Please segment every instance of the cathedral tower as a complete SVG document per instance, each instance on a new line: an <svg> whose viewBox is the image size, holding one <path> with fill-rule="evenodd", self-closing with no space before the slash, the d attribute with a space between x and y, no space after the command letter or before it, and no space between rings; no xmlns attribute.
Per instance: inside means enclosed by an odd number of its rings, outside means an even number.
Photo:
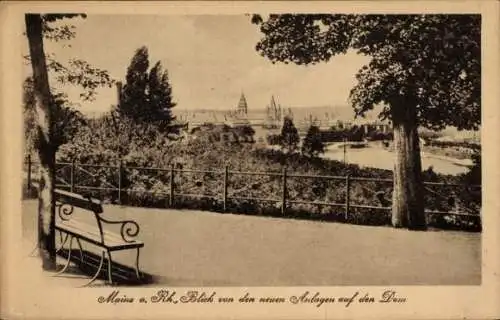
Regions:
<svg viewBox="0 0 500 320"><path fill-rule="evenodd" d="M244 93L242 93L239 101L237 109L237 113L240 115L247 115L248 109L247 102Z"/></svg>

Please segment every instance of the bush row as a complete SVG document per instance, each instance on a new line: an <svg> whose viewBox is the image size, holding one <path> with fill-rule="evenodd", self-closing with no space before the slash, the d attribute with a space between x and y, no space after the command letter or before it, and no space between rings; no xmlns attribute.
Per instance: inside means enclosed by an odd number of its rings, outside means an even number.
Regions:
<svg viewBox="0 0 500 320"><path fill-rule="evenodd" d="M341 162L317 158L309 159L297 153L285 155L280 151L257 148L253 145L224 141L210 143L203 134L197 134L196 138L173 141L166 139L150 128L131 128L124 127L117 131L111 130L109 126L93 123L91 127L82 127L76 139L62 146L57 155L58 161L78 163L72 177L77 185L98 188L116 188L120 182L123 191L120 195L120 202L126 205L163 208L169 206L170 180L170 166L176 169L173 181L176 194L199 194L205 197L175 196L174 207L215 211L222 211L223 172L225 165L232 171L281 173L285 166L289 174L343 176L385 179L392 179L392 172L387 170L364 168L354 165L345 165ZM328 206L316 204L288 203L284 216L281 209L282 181L281 176L258 176L233 173L229 174L227 212L300 218L341 221L369 225L386 225L390 223L389 210L352 208L346 218L344 206ZM344 203L346 198L346 183L343 179L295 178L290 176L287 180L287 199L293 201L326 202ZM470 187L445 187L427 186L425 199L427 210L452 211L465 204L478 214L481 204L481 190ZM380 181L351 181L350 193L351 205L367 205L387 208L391 204L392 183ZM429 218L430 224L442 228L480 229L480 219L451 216L440 216L434 215ZM423 173L425 181L451 183L473 183L478 181L468 176L446 176L427 171ZM119 193L111 189L91 192L107 202L118 203ZM58 181L68 183L71 179L71 165L59 165L57 173ZM212 172L194 173L176 171L184 169L208 170ZM277 201L261 201L242 199L237 197L273 199ZM166 169L162 170L142 169L137 167L152 167ZM76 192L86 192L89 190L81 188ZM101 165L113 165L109 169Z"/></svg>

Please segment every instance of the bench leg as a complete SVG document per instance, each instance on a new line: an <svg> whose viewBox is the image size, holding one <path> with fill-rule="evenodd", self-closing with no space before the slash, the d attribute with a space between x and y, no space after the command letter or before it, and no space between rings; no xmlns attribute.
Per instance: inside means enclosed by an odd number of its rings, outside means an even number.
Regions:
<svg viewBox="0 0 500 320"><path fill-rule="evenodd" d="M56 276L63 273L68 267L70 263L72 251L73 236L71 236L70 239L70 243L68 253L68 257L65 265L62 270L53 275Z"/></svg>
<svg viewBox="0 0 500 320"><path fill-rule="evenodd" d="M76 238L78 246L79 246L80 254L80 263L83 263L83 248L81 242L79 238Z"/></svg>
<svg viewBox="0 0 500 320"><path fill-rule="evenodd" d="M59 231L60 238L61 242L61 246L56 250L56 254L57 253L63 249L64 245L65 245L69 235L67 233L64 239L63 241L62 235L62 231Z"/></svg>
<svg viewBox="0 0 500 320"><path fill-rule="evenodd" d="M39 242L37 242L37 243L29 255L29 257L35 257L38 255L34 253L37 252L39 248Z"/></svg>
<svg viewBox="0 0 500 320"><path fill-rule="evenodd" d="M137 278L139 280L141 279L140 275L139 266L139 260L140 248L137 248L136 265L136 271L135 269Z"/></svg>
<svg viewBox="0 0 500 320"><path fill-rule="evenodd" d="M109 284L113 285L112 278L112 258L110 250L109 249L107 250L108 256L108 278Z"/></svg>
<svg viewBox="0 0 500 320"><path fill-rule="evenodd" d="M103 251L102 250L101 259L101 260L97 271L93 277L89 282L82 286L83 287L89 286L92 283L96 280L102 269L103 264L105 256L105 252Z"/></svg>

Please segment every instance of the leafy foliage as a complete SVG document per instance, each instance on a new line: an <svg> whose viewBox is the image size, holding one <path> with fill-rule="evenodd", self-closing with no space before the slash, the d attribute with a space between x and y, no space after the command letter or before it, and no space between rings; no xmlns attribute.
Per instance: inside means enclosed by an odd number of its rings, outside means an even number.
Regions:
<svg viewBox="0 0 500 320"><path fill-rule="evenodd" d="M472 158L473 162L473 166L470 169L465 175L464 173L463 179L464 183L475 185L481 185L482 178L481 169L481 154L480 150L473 154Z"/></svg>
<svg viewBox="0 0 500 320"><path fill-rule="evenodd" d="M362 115L376 105L381 104L385 106L380 114L381 118L393 118L396 105L404 108L403 98L407 105L417 105L419 124L432 129L441 129L448 125L453 125L460 129L476 129L480 122L480 104L481 20L480 15L360 15L292 14L282 15L272 15L265 21L260 17L254 16L252 21L260 26L260 30L265 35L255 47L259 52L274 62L281 61L286 63L307 64L327 61L337 54L346 53L349 48L372 58L369 64L362 67L356 76L358 82L351 92L350 97L357 115Z"/></svg>
<svg viewBox="0 0 500 320"><path fill-rule="evenodd" d="M100 87L111 87L114 83L107 71L94 67L87 62L81 59L77 59L73 58L68 60L67 64L64 64L58 61L51 55L47 57L47 66L49 70L57 74L56 78L59 84L66 85L64 84L69 84L77 86L83 90L80 94L80 98L85 101L91 101L95 100L97 93L97 89Z"/></svg>
<svg viewBox="0 0 500 320"><path fill-rule="evenodd" d="M281 139L280 134L268 134L266 137L267 144L272 146L276 145L280 145Z"/></svg>
<svg viewBox="0 0 500 320"><path fill-rule="evenodd" d="M43 14L42 17L42 22L43 38L54 41L65 41L73 39L76 35L75 30L75 26L70 24L66 24L58 26L54 26L53 23L59 20L76 18L79 17L85 19L87 15L83 14Z"/></svg>
<svg viewBox="0 0 500 320"><path fill-rule="evenodd" d="M202 170L206 172L175 172L174 180L175 193L202 194L209 197L203 200L179 196L175 198L175 206L181 208L216 210L223 208L221 202L223 170L226 165L232 171L281 173L285 164L289 173L308 175L325 175L388 179L390 181L351 181L350 192L351 204L378 206L390 206L392 187L390 180L393 176L391 171L347 165L337 161L306 157L298 153L285 154L281 151L255 148L253 144L243 143L229 143L221 139L216 142L211 132L218 134L225 130L221 126L207 127L196 133L196 138L173 141L150 125L146 128L131 121L109 116L103 119L89 120L87 126L80 127L79 137L62 146L58 153L58 160L62 162L75 161L86 165L85 170L91 172L93 176L79 170L75 180L77 184L95 187L109 187L118 185L118 166L121 161L123 168L121 186L128 191L122 191L122 203L130 205L163 207L167 206L170 183L169 170L172 164L175 169L189 169ZM289 176L287 180L287 198L297 201L344 203L346 196L346 179L333 179L311 178L306 180ZM280 199L282 195L282 181L280 176L250 176L230 173L228 183L229 197L251 197L273 199ZM448 195L455 191L458 199L472 208L480 207L480 193L469 188L457 189L433 186L435 193L427 192L425 200L427 209L446 211L455 209L448 201ZM343 208L312 204L289 203L285 217L339 221L345 221ZM238 213L282 216L280 202L268 202L232 199L227 204L229 211ZM385 210L351 208L347 222L361 224L384 225L389 223L389 215ZM454 220L450 216L439 220L431 216L431 224L441 227L477 228L477 218ZM462 176L447 176L428 171L422 173L425 181L453 183L464 183ZM116 191L101 191L100 197L114 202L117 198ZM69 171L58 173L69 181ZM165 170L143 169L139 167L160 168ZM107 169L101 165L115 166Z"/></svg>
<svg viewBox="0 0 500 320"><path fill-rule="evenodd" d="M310 127L303 141L301 153L307 156L314 157L320 154L320 153L324 153L324 145L319 127L315 126L310 126Z"/></svg>
<svg viewBox="0 0 500 320"><path fill-rule="evenodd" d="M386 133L375 131L369 131L367 135L366 134L366 139L369 140L374 141L378 141L383 140L381 141L389 140L393 140L393 133L391 132Z"/></svg>
<svg viewBox="0 0 500 320"><path fill-rule="evenodd" d="M80 126L86 125L86 119L81 113L73 108L64 94L57 93L52 95L52 104L51 109L53 113L52 121L52 144L56 149L60 146L71 141L74 137ZM35 98L34 99L33 79L27 78L24 83L23 88L23 104L24 126L25 140L27 143L25 152L31 153L39 146L38 135L36 129Z"/></svg>
<svg viewBox="0 0 500 320"><path fill-rule="evenodd" d="M421 180L421 164L417 128L421 126L436 130L449 125L462 129L477 129L480 124L481 68L481 15L382 15L272 14L266 21L260 16L252 16L252 22L259 25L264 37L256 45L257 51L274 62L312 64L328 60L351 49L370 58L370 62L362 67L356 75L357 83L351 90L349 98L354 108L355 116L364 116L366 112L379 105L383 107L378 117L389 120L393 122L395 143L400 152L396 153L397 161L394 183L394 199L400 199L393 204L392 222L395 227L405 227L422 230L426 228L425 216L423 206L423 186Z"/></svg>
<svg viewBox="0 0 500 320"><path fill-rule="evenodd" d="M141 153L141 148L144 148L143 155L147 154L146 148L151 148L163 150L162 154L168 151L168 144L167 137L160 134L158 128L151 124L136 124L131 119L118 117L112 112L99 119L88 119L88 125L80 127L77 134L78 138L73 142L62 147L58 156L63 157L68 160L76 160L80 162L87 163L90 159L94 159L94 154L99 154L102 161L115 162L128 155L136 153Z"/></svg>
<svg viewBox="0 0 500 320"><path fill-rule="evenodd" d="M323 142L340 142L345 140L350 141L354 141L358 142L362 141L365 137L364 131L362 127L355 125L348 128L335 128L333 127L328 130L322 131L320 132ZM369 137L375 137L375 130L373 133L369 133Z"/></svg>
<svg viewBox="0 0 500 320"><path fill-rule="evenodd" d="M243 138L242 140L245 142L248 142L252 143L256 141L254 140L255 130L249 125L239 125L234 128L237 133L237 135Z"/></svg>
<svg viewBox="0 0 500 320"><path fill-rule="evenodd" d="M196 127L191 130L191 137L195 139L199 142L205 143L209 145L214 144L221 143L227 146L232 146L244 143L255 143L254 136L255 132L251 126L245 125L238 125L234 127L225 124L221 125L215 125L211 123L206 123L206 124Z"/></svg>
<svg viewBox="0 0 500 320"><path fill-rule="evenodd" d="M472 142L462 141L445 141L432 140L428 141L429 145L438 147L443 148L458 147L465 148L473 150L478 151L481 149L480 144Z"/></svg>
<svg viewBox="0 0 500 320"><path fill-rule="evenodd" d="M72 58L66 63L60 62L52 53L46 53L45 58L48 72L54 74L58 85L51 88L52 96L52 117L53 121L51 130L52 134L51 141L52 147L56 149L61 145L71 140L76 132L78 126L85 122L83 115L78 111L74 109L74 105L64 93L58 92L60 85L70 84L81 88L80 98L85 101L91 101L95 99L99 87L110 86L114 83L107 71L94 67L84 60ZM41 16L43 35L45 39L58 42L70 40L75 37L74 26L70 24L63 24L53 25L60 20L78 17L86 18L85 14L46 14ZM23 98L24 111L25 133L27 141L27 151L31 152L33 148L38 146L36 127L36 120L34 111L33 80L29 77L23 85L24 99ZM30 56L25 56L25 62L30 64Z"/></svg>
<svg viewBox="0 0 500 320"><path fill-rule="evenodd" d="M58 84L63 85L67 84L76 86L81 89L80 98L85 101L94 101L99 87L111 87L115 83L107 71L93 66L85 60L81 59L71 58L66 62L62 61L50 53L46 53L45 57L48 70L49 73L54 73ZM67 23L61 24L61 20L76 18L86 18L86 14L43 14L42 19L43 37L49 41L62 42L69 41L76 37L75 26ZM24 55L25 63L30 63L30 57ZM56 91L56 88L51 89Z"/></svg>
<svg viewBox="0 0 500 320"><path fill-rule="evenodd" d="M86 19L87 15L83 13L55 13L53 14L43 14L42 17L43 21L46 22L54 22L58 20L65 19L69 19L79 17Z"/></svg>

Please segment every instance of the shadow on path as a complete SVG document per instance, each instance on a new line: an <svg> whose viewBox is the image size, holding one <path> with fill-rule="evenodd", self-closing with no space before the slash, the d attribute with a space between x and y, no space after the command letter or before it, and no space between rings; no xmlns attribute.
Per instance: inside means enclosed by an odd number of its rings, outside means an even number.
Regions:
<svg viewBox="0 0 500 320"><path fill-rule="evenodd" d="M82 251L83 255L80 258L80 251L72 250L70 265L64 272L58 275L58 277L66 277L87 279L89 280L95 275L98 270L101 259L100 256L86 250ZM137 278L135 269L113 261L111 270L113 283L112 286L135 286L156 285L162 282L162 277L156 276L140 271L140 279ZM105 257L102 267L96 280L91 286L93 287L100 286L111 286L107 283L108 275L108 261ZM58 256L62 257L66 262L68 258L68 249L63 249L58 252ZM62 270L62 265L58 266L58 270Z"/></svg>

